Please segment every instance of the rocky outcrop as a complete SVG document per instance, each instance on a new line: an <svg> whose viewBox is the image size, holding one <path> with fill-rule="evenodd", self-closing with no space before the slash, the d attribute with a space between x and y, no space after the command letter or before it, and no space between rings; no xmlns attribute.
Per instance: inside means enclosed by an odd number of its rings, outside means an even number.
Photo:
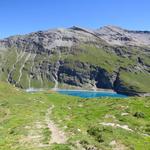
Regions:
<svg viewBox="0 0 150 150"><path fill-rule="evenodd" d="M62 64L60 68L59 69L59 73L58 71L59 77L59 82L62 83L71 84L69 85L84 87L84 85L88 85L92 88L94 85L93 86L94 82L97 88L109 89L112 89L113 87L113 81L111 81L112 79L110 75L105 69L88 64L79 62L75 62L76 69L72 69L66 65L68 64L66 63Z"/></svg>
<svg viewBox="0 0 150 150"><path fill-rule="evenodd" d="M119 67L119 72L118 70L116 78L113 84L113 88L117 93L124 94L132 96L138 95L137 91L135 91L133 87L129 86L131 87L125 86L125 85L123 81L122 79L121 81L120 74L120 70L121 70Z"/></svg>
<svg viewBox="0 0 150 150"><path fill-rule="evenodd" d="M106 26L101 28L97 30L96 29L96 34L104 40L108 42L109 44L114 45L123 45L121 46L125 45L142 46L150 46L150 32L148 31L132 31L123 29L119 27L113 26L109 25L111 26Z"/></svg>

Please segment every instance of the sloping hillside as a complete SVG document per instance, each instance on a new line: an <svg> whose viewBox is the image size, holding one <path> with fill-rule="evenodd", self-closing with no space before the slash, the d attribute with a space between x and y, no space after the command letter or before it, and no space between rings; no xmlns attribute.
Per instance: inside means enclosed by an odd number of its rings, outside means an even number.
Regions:
<svg viewBox="0 0 150 150"><path fill-rule="evenodd" d="M26 149L35 150L70 150L81 149L85 150L90 149L99 150L101 149L106 150L110 149L111 150L120 149L124 150L133 149L140 150L142 149L149 150L150 144L150 98L133 98L117 99L113 98L91 99L83 99L75 97L61 95L59 94L46 92L29 94L22 91L5 83L1 82L0 83L0 149L5 150L28 150Z"/></svg>
<svg viewBox="0 0 150 150"><path fill-rule="evenodd" d="M111 26L107 26L97 30L90 30L78 27L74 27L67 29L57 29L37 32L26 35L10 37L0 41L0 80L9 82L17 87L20 87L25 89L30 88L48 88L52 87L54 88L63 87L82 88L90 89L97 88L112 89L118 92L130 95L134 95L146 93L150 93L150 48L149 41L150 33L147 31L130 31Z"/></svg>

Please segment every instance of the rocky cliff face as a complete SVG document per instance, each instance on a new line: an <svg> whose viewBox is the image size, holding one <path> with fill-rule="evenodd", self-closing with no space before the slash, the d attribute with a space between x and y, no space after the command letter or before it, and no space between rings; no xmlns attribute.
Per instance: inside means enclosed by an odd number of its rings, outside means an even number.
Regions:
<svg viewBox="0 0 150 150"><path fill-rule="evenodd" d="M144 31L130 31L122 29L118 27L108 26L95 30L91 30L78 27L74 27L67 29L57 29L37 32L21 36L15 36L0 40L0 64L1 68L0 73L0 80L6 81L17 86L25 89L30 88L42 88L51 87L55 88L62 87L72 87L89 88L94 89L99 88L112 89L118 92L133 95L140 93L146 93L150 92L150 32Z"/></svg>

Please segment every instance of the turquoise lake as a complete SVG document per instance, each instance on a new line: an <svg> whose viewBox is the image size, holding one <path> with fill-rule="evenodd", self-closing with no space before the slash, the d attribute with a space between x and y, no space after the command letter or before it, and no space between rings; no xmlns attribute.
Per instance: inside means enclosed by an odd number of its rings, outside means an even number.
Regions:
<svg viewBox="0 0 150 150"><path fill-rule="evenodd" d="M114 92L109 92L105 91L107 92L103 91L87 91L73 90L57 90L57 92L61 94L73 96L77 96L83 98L88 98L103 97L109 97L120 98L124 98L128 97L126 95L118 94Z"/></svg>

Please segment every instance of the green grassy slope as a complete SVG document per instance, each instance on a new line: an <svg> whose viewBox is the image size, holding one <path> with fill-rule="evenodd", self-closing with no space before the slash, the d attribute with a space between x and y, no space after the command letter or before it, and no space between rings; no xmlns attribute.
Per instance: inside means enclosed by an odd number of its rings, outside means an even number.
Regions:
<svg viewBox="0 0 150 150"><path fill-rule="evenodd" d="M132 72L128 72L122 71L121 74L121 78L124 82L124 85L127 87L133 87L134 90L140 92L145 92L149 93L150 91L150 75L148 73L144 72L137 72L139 73Z"/></svg>
<svg viewBox="0 0 150 150"><path fill-rule="evenodd" d="M140 51L140 49L132 47L130 48L126 47L122 47L120 48L125 54L121 56L119 56L114 53L110 50L106 50L106 48L98 48L93 45L87 45L82 45L75 50L74 49L75 53L72 55L68 55L67 58L64 58L65 61L68 62L70 68L72 68L76 70L80 69L80 72L84 72L84 69L76 67L75 62L81 62L86 63L97 66L103 68L108 72L111 74L117 71L119 67L124 69L120 71L120 79L124 85L124 86L128 88L132 87L136 92L150 93L150 77L149 73L144 70L140 69L138 70L134 67L138 65L137 59L138 60L139 55L140 56L144 64L149 66L150 65L149 56L148 56ZM129 57L125 57L124 55L129 53L131 56Z"/></svg>
<svg viewBox="0 0 150 150"><path fill-rule="evenodd" d="M0 149L5 150L50 150L48 149L56 150L60 150L79 149L83 146L86 150L90 147L94 147L98 149L110 150L116 147L117 148L121 147L125 149L145 150L149 150L150 144L150 98L141 98L113 99L109 98L95 99L83 99L76 97L66 96L54 93L50 93L46 92L38 93L30 94L32 93L26 93L15 88L0 81ZM54 106L52 113L49 117L65 132L68 137L68 140L66 144L48 144L51 138L51 132L47 129L47 125L45 121L45 117L48 107ZM104 126L104 123L112 123L120 125L120 127ZM124 125L130 130L123 129ZM44 145L43 147L40 145Z"/></svg>
<svg viewBox="0 0 150 150"><path fill-rule="evenodd" d="M5 50L2 58L0 56L1 68L3 68L3 72L1 69L0 72L0 80L3 81L8 81L8 74L11 72L12 79L17 83L11 83L17 85L17 87L21 87L24 89L30 88L29 87L29 77L30 79L30 87L41 88L53 87L54 85L53 81L48 80L44 71L42 78L41 75L40 71L38 71L34 72L34 79L32 76L32 79L30 73L34 71L30 71L35 69L42 61L51 61L47 54L39 55L41 54L30 54L26 52L24 52L15 48L10 48L6 50ZM18 80L21 72L22 74L22 75L19 83ZM28 56L29 55L30 55L28 59L29 60L26 60ZM17 57L17 52L18 54L18 58ZM21 67L24 66L23 68ZM18 60L17 62L17 58Z"/></svg>
<svg viewBox="0 0 150 150"><path fill-rule="evenodd" d="M125 58L117 56L117 55L110 50L111 51L106 51L105 48L97 48L97 47L93 45L88 45L89 44L85 45L81 45L81 46L76 49L78 49L75 53L74 55L68 55L68 58L67 56L66 60L75 61L79 61L84 62L97 66L99 66L105 69L110 73L116 69L120 66L122 67L126 67L132 64L133 65L135 64L135 60L133 59Z"/></svg>
<svg viewBox="0 0 150 150"><path fill-rule="evenodd" d="M144 48L116 46L116 47L107 46L101 43L99 47L94 44L85 43L87 44L81 44L74 46L69 50L64 48L61 52L61 57L60 61L65 63L61 65L66 65L70 69L72 69L81 74L84 74L84 72L90 72L90 66L89 70L85 70L85 68L77 65L80 63L89 64L93 66L102 68L108 72L110 76L114 76L114 75L121 67L120 75L120 79L128 91L133 90L138 93L143 92L150 93L150 82L149 73L150 59L148 53L144 52ZM47 88L54 87L54 81L52 76L57 60L58 62L57 49L53 50L51 56L46 53L37 54L31 53L31 56L26 60L29 53L24 53L20 50L13 48L11 48L3 52L5 53L0 58L0 64L1 68L3 68L0 72L0 81L8 81L8 75L12 70L12 84L16 84L16 86L21 87L25 89L30 87L39 88ZM22 74L19 84L17 83L21 72ZM113 51L116 51L120 51L120 55ZM140 58L141 64L138 62L139 56ZM87 88L86 85L83 85L83 88ZM64 83L59 83L60 87ZM23 65L24 67L20 69ZM18 61L16 61L18 57ZM129 88L132 87L133 89ZM61 71L60 74L61 77ZM29 80L30 77L30 82Z"/></svg>

